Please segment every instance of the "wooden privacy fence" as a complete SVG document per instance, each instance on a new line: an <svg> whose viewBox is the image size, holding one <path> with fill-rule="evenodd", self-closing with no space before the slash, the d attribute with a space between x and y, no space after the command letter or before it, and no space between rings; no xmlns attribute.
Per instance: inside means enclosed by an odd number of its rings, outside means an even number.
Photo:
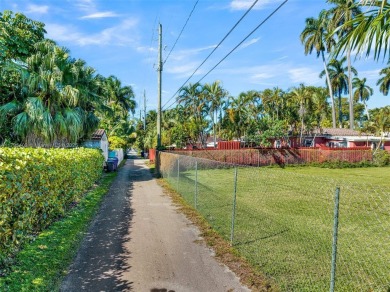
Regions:
<svg viewBox="0 0 390 292"><path fill-rule="evenodd" d="M280 165L287 164L317 163L328 162L340 162L338 161L353 163L364 161L372 161L372 150L368 147L344 148L323 148L302 147L298 148L261 148L226 150L213 149L197 150L176 150L171 152L178 154L219 161L228 163L255 166L263 166L276 164Z"/></svg>

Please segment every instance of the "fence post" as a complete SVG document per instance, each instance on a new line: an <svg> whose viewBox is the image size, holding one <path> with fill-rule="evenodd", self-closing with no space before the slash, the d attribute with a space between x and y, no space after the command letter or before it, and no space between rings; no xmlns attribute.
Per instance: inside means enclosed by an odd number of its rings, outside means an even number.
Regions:
<svg viewBox="0 0 390 292"><path fill-rule="evenodd" d="M198 177L198 164L196 159L195 164L195 200L194 205L195 203L195 209L197 209L197 205L198 189L198 183L197 185Z"/></svg>
<svg viewBox="0 0 390 292"><path fill-rule="evenodd" d="M177 191L179 194L179 185L180 169L180 158L178 158L177 163Z"/></svg>
<svg viewBox="0 0 390 292"><path fill-rule="evenodd" d="M334 292L335 286L336 274L336 270L337 250L338 228L339 214L339 199L340 189L341 188L337 187L335 193L334 217L333 235L332 252L332 254L331 273L330 288L330 292Z"/></svg>
<svg viewBox="0 0 390 292"><path fill-rule="evenodd" d="M235 167L234 180L234 184L233 201L232 211L231 222L231 237L230 235L231 246L233 246L234 234L235 219L236 207L236 203L237 185L237 167Z"/></svg>

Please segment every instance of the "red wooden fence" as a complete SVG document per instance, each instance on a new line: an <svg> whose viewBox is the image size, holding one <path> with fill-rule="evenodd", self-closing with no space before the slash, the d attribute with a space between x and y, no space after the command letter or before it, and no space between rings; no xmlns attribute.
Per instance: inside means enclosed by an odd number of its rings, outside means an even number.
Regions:
<svg viewBox="0 0 390 292"><path fill-rule="evenodd" d="M372 160L372 150L368 147L344 148L321 148L301 147L299 148L272 148L250 149L231 149L221 150L217 149L195 150L179 150L171 151L174 153L201 158L209 159L227 163L256 166L261 166L277 164L281 165L286 164L294 164L311 163L315 162L319 163L326 162L340 162L338 161L353 163Z"/></svg>

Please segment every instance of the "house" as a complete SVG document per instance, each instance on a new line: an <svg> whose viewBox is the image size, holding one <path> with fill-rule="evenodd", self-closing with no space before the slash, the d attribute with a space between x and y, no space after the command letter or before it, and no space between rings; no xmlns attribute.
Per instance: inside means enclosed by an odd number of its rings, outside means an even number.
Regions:
<svg viewBox="0 0 390 292"><path fill-rule="evenodd" d="M105 159L106 162L108 158L108 140L107 135L104 129L97 129L91 136L89 140L84 141L83 146L87 148L100 148Z"/></svg>
<svg viewBox="0 0 390 292"><path fill-rule="evenodd" d="M312 131L314 132L310 135L305 135L302 142L303 146L310 147L319 147L342 148L367 147L376 148L380 141L383 141L383 149L390 151L390 135L386 135L383 137L375 136L372 134L366 133L362 133L355 130L339 128L323 128Z"/></svg>

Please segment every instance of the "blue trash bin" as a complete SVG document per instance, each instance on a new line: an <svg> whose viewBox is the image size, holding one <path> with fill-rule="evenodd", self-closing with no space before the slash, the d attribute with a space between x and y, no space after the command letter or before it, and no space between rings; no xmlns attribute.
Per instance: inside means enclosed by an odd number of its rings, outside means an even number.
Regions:
<svg viewBox="0 0 390 292"><path fill-rule="evenodd" d="M118 168L118 158L116 157L112 157L108 158L107 162L108 164L111 163L114 165L112 166L114 171Z"/></svg>

